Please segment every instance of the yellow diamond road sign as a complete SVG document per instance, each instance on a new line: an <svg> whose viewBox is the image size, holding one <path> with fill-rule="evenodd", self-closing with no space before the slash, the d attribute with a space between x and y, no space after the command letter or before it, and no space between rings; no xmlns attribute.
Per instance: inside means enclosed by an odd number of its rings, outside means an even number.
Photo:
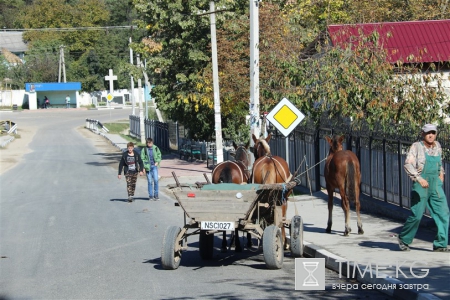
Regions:
<svg viewBox="0 0 450 300"><path fill-rule="evenodd" d="M267 116L268 121L276 127L283 135L287 137L290 133L304 118L304 114L299 111L287 98L283 98Z"/></svg>
<svg viewBox="0 0 450 300"><path fill-rule="evenodd" d="M110 93L108 93L108 95L106 97L108 102L111 102L113 100L114 96Z"/></svg>

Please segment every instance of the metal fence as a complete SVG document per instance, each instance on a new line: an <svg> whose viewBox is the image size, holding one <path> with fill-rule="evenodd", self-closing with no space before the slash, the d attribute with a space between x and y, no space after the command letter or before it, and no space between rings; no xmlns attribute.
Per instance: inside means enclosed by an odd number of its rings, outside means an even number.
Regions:
<svg viewBox="0 0 450 300"><path fill-rule="evenodd" d="M169 128L168 124L154 120L144 119L145 134L145 138L152 138L155 144L161 149L168 151L170 150L169 135ZM140 124L140 116L131 115L129 116L130 124L130 135L137 138L141 139Z"/></svg>
<svg viewBox="0 0 450 300"><path fill-rule="evenodd" d="M420 134L405 127L391 128L389 133L376 130L370 130L363 126L356 130L344 122L335 122L334 124L323 122L319 128L311 124L298 126L286 141L285 137L275 131L269 143L272 154L287 158L292 173L297 172L301 179L301 185L313 191L317 191L325 187L324 167L329 148L324 138L326 135L345 134L346 138L344 148L355 152L361 163L361 173L362 177L361 192L373 198L404 207L410 208L410 192L412 183L403 168L407 152L412 143L419 140ZM450 194L450 182L449 178L450 168L450 128L438 128L438 139L443 149L443 164L447 174L444 183L444 188L446 195ZM286 155L286 144L289 150Z"/></svg>
<svg viewBox="0 0 450 300"><path fill-rule="evenodd" d="M108 133L109 131L100 121L93 119L86 119L86 123L85 127L99 134L100 132L101 131L105 133Z"/></svg>
<svg viewBox="0 0 450 300"><path fill-rule="evenodd" d="M346 138L344 148L355 152L361 163L361 192L371 197L406 208L410 208L410 191L413 183L406 174L403 168L407 152L412 143L420 139L420 132L415 131L405 125L392 127L388 129L369 129L367 125L356 126L345 120L336 119L332 120L324 119L319 127L309 123L302 123L286 138L272 128L272 137L269 143L272 154L280 156L288 161L291 173L300 177L302 186L313 191L318 191L325 187L324 168L329 146L323 137L338 134L345 134ZM186 139L185 128L177 123L165 123L145 119L145 137L151 137L161 149L178 151L185 144L197 143L206 145L206 141L194 141ZM438 128L438 139L443 149L443 165L447 173L444 183L444 190L447 196L450 195L450 128ZM130 134L140 139L140 125L138 116L130 116ZM228 154L230 149L231 141L224 141L224 146ZM224 155L224 160L232 159L230 155Z"/></svg>

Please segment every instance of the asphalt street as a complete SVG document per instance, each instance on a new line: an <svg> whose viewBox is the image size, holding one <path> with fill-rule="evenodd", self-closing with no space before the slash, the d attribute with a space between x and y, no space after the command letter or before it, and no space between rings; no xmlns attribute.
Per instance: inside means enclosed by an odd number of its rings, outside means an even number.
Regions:
<svg viewBox="0 0 450 300"><path fill-rule="evenodd" d="M162 270L160 261L162 240L166 228L173 225L184 226L182 210L174 206L174 200L164 194L160 195L162 201L148 201L146 193L146 181L144 177L138 178L137 199L131 204L126 202L125 179L117 180L117 167L110 167L118 163L119 154L106 151L97 144L95 134L83 132L86 118L97 119L104 123L128 118L130 110L63 110L53 109L12 113L0 112L0 119L12 119L23 127L36 127L37 132L30 144L31 152L25 155L14 168L0 175L0 299L290 299L294 298L307 299L392 299L374 290L355 291L335 290L328 287L323 291L294 291L294 259L286 259L281 270L267 270L261 252L219 253L210 261L202 261L198 254L198 241L189 243L190 250L183 254L183 267L173 271ZM352 280L338 278L336 272L328 271L326 276L336 283L349 284Z"/></svg>

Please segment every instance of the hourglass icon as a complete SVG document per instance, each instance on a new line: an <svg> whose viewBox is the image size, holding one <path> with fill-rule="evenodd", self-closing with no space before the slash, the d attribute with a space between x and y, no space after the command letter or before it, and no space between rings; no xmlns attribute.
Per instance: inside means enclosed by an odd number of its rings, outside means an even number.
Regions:
<svg viewBox="0 0 450 300"><path fill-rule="evenodd" d="M303 286L319 286L319 283L317 279L312 275L313 273L318 267L319 262L302 262L303 264L304 269L308 272L309 275L304 279Z"/></svg>

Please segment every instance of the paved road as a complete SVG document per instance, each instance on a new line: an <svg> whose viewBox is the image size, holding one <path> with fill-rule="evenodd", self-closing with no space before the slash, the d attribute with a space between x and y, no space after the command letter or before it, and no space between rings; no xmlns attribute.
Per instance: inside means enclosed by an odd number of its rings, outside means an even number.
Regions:
<svg viewBox="0 0 450 300"><path fill-rule="evenodd" d="M7 115L0 113L0 119L11 118L22 126L37 126L38 130L30 145L31 150L18 165L0 176L0 256L0 298L5 299L231 299L333 299L338 298L391 299L373 290L333 290L329 285L325 291L300 292L294 290L294 259L286 259L283 268L279 270L267 270L261 253L224 254L217 251L215 260L204 262L199 259L197 241L192 241L184 254L182 267L175 271L163 271L160 262L161 241L167 227L173 225L183 226L182 211L173 206L173 199L161 194L162 201L150 202L143 197L131 204L126 202L125 182L117 179L117 170L110 165L117 164L118 154L105 151L77 127L83 127L85 118L99 119L103 122L127 118L130 111L120 110L104 111L42 110L34 112L24 112ZM339 279L335 272L328 271L326 275L329 282L347 284L355 283L350 280ZM145 196L145 178L139 178L137 195Z"/></svg>

